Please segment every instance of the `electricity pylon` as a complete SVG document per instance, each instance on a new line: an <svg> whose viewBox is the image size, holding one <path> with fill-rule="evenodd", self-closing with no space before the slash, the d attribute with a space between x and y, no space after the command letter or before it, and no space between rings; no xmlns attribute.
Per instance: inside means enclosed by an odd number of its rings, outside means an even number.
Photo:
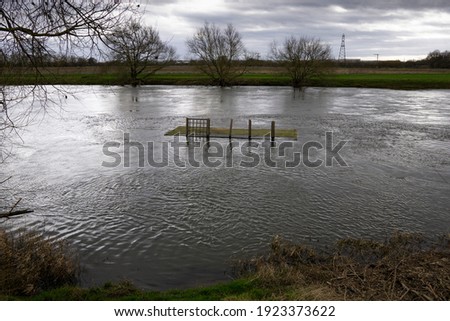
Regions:
<svg viewBox="0 0 450 321"><path fill-rule="evenodd" d="M338 61L341 62L346 62L346 55L345 38L345 34L343 34L342 37L340 49L339 54Z"/></svg>

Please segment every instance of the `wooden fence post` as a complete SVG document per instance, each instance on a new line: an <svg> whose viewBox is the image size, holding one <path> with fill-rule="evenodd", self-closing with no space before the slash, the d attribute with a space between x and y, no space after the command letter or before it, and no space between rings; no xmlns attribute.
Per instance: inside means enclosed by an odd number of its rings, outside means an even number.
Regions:
<svg viewBox="0 0 450 321"><path fill-rule="evenodd" d="M272 121L271 124L271 142L274 142L275 138L275 121Z"/></svg>
<svg viewBox="0 0 450 321"><path fill-rule="evenodd" d="M186 138L188 138L189 134L189 119L187 116L186 121L186 131L185 135L186 133Z"/></svg>

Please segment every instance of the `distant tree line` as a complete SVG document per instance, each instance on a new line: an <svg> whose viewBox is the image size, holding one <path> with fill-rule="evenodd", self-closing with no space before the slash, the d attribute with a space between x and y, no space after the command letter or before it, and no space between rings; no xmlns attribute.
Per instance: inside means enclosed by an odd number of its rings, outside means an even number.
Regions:
<svg viewBox="0 0 450 321"><path fill-rule="evenodd" d="M424 69L428 68L437 69L446 69L450 68L450 51L442 51L436 50L429 53L425 59L404 61L396 60L365 61L363 60L350 60L343 62L341 61L336 63L337 66L352 68L372 68L376 67L383 68L415 68Z"/></svg>
<svg viewBox="0 0 450 321"><path fill-rule="evenodd" d="M450 52L448 51L444 51L442 52L438 50L429 53L429 54L425 60L428 64L429 64L430 68L450 68Z"/></svg>
<svg viewBox="0 0 450 321"><path fill-rule="evenodd" d="M39 58L39 67L70 67L87 66L91 66L99 64L98 60L93 57L86 57L74 55L61 55L44 55ZM0 59L0 66L4 66L6 64L11 67L21 67L32 66L26 55L20 54L12 54L6 59Z"/></svg>

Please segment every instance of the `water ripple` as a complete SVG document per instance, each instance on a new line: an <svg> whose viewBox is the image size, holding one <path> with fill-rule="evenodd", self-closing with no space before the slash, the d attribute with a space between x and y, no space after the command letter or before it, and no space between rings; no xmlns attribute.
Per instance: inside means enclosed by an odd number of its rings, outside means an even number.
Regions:
<svg viewBox="0 0 450 321"><path fill-rule="evenodd" d="M35 213L5 225L11 229L27 226L45 231L49 236L66 238L77 249L86 272L84 283L89 284L123 278L133 279L140 286L160 289L185 286L222 279L230 258L251 255L265 250L274 235L279 234L294 241L315 242L315 246L327 246L340 237L365 237L382 238L396 229L435 234L449 232L450 151L450 93L446 91L382 91L378 90L310 88L302 93L294 93L288 88L264 88L246 87L223 90L217 88L157 86L153 87L105 89L101 86L83 94L77 102L68 100L66 120L47 119L39 126L31 126L24 135L25 145L17 150L16 161L5 164L3 171L12 175L10 193L1 196L1 200L8 204L18 197L23 197L22 206L33 208ZM300 137L294 146L298 152L308 140L325 144L325 132L331 131L335 140L348 140L342 154L349 166L309 168L300 163L296 168L271 167L262 163L254 168L232 167L208 168L204 166L180 168L172 164L165 168L137 167L135 162L128 168L121 166L113 169L102 167L102 145L109 141L121 142L126 131L135 142L155 142L155 148L172 139L163 136L164 132L183 123L186 116L211 117L215 124L226 127L231 117L242 128L250 117L256 126L265 127L275 118L277 126L296 128ZM237 151L234 155L235 166L245 158ZM181 155L186 160L189 148L182 148ZM263 158L264 148L254 150ZM314 156L324 157L323 149ZM116 151L123 158L123 147ZM226 148L227 140L218 140Z"/></svg>

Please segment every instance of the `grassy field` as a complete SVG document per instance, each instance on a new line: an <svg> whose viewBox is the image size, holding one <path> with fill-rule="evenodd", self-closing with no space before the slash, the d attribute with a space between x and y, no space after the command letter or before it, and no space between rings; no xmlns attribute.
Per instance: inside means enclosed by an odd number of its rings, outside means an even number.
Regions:
<svg viewBox="0 0 450 321"><path fill-rule="evenodd" d="M329 74L319 78L313 79L308 86L323 87L343 87L376 88L401 89L405 90L414 89L450 89L450 73L437 74L433 73L429 74L425 73L409 74L364 73L360 74ZM209 79L203 75L193 74L156 74L147 80L146 83L155 85L159 84L172 85L209 85ZM243 86L290 86L291 82L288 75L280 74L246 74L236 80L235 84Z"/></svg>
<svg viewBox="0 0 450 321"><path fill-rule="evenodd" d="M345 298L337 294L331 289L320 285L298 286L265 286L260 280L249 278L241 278L239 279L204 287L199 287L190 289L163 291L144 291L137 288L131 283L126 281L117 283L108 283L102 286L90 288L85 288L69 286L59 288L43 292L37 295L25 297L9 296L0 296L0 300L14 300L53 301L106 301L110 300L131 301L255 301L278 300L301 300L305 301L326 300L342 300Z"/></svg>
<svg viewBox="0 0 450 321"><path fill-rule="evenodd" d="M196 301L236 299L250 299L258 300L266 295L254 290L254 284L249 280L240 279L208 287L202 287L184 290L175 290L162 292L150 291L144 291L137 288L129 282L125 281L117 283L107 283L102 286L89 288L85 288L70 286L65 286L51 290L45 291L33 296L24 297L12 296L0 296L0 300L37 300L42 301L53 300L76 301L96 301L119 300L131 300L172 301L183 300Z"/></svg>
<svg viewBox="0 0 450 321"><path fill-rule="evenodd" d="M380 74L372 73L370 74L365 73L361 74L338 74L328 75L320 80L314 80L313 85L331 87L360 87L400 89L450 89L450 73L444 73L440 74L432 73L402 73L398 74L378 73Z"/></svg>
<svg viewBox="0 0 450 321"><path fill-rule="evenodd" d="M330 73L320 78L313 79L308 85L322 87L349 87L403 89L450 89L450 70L394 69L353 69L337 68L330 71ZM42 74L38 77L24 71L11 74L0 75L0 84L8 85L43 84L84 85L128 85L128 75L125 68L114 66L98 66L96 67L80 67L50 68L42 70ZM210 80L193 66L170 66L142 80L142 84L153 85L210 85ZM248 86L291 86L289 77L280 67L252 67L241 77L235 81L235 85Z"/></svg>

